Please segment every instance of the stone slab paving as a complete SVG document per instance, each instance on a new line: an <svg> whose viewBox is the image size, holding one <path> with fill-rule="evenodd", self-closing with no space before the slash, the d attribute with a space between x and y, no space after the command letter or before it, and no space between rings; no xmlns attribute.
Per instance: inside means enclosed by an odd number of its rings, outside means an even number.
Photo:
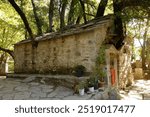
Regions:
<svg viewBox="0 0 150 117"><path fill-rule="evenodd" d="M125 91L120 91L120 95L122 100L150 100L150 80L136 80L134 84L126 89Z"/></svg>
<svg viewBox="0 0 150 117"><path fill-rule="evenodd" d="M33 77L30 78L32 79L27 78L23 80L24 79L5 78L1 78L0 76L0 99L3 100L90 100L107 99L117 99L113 97L115 95L112 95L112 97L109 95L108 90L103 91L99 92L96 92L92 94L86 94L83 96L79 96L78 94L74 94L74 92L73 90L62 86L58 86L48 85L37 82L34 82L32 81L36 79Z"/></svg>

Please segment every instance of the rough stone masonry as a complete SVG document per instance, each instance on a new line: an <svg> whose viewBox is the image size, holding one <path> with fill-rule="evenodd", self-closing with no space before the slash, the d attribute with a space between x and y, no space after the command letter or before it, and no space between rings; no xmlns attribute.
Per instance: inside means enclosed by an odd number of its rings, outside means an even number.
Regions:
<svg viewBox="0 0 150 117"><path fill-rule="evenodd" d="M92 72L93 68L95 65L95 63L98 51L104 40L109 36L110 36L111 30L113 26L113 20L112 16L107 16L97 21L93 21L75 28L70 28L72 29L65 31L67 32L60 32L48 34L36 38L37 46L33 48L30 40L24 40L14 45L15 53L15 73L49 73L52 71L60 71L67 70L73 68L78 65L82 65L86 68L87 72Z"/></svg>

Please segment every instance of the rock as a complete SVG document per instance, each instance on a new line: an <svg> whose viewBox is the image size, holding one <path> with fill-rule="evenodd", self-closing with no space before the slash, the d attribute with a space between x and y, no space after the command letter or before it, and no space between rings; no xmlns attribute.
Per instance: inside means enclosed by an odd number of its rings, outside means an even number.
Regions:
<svg viewBox="0 0 150 117"><path fill-rule="evenodd" d="M41 92L41 87L34 87L36 86L29 88L29 91L33 93Z"/></svg>
<svg viewBox="0 0 150 117"><path fill-rule="evenodd" d="M23 80L22 82L27 83L34 81L36 78L35 76L29 76L29 77Z"/></svg>
<svg viewBox="0 0 150 117"><path fill-rule="evenodd" d="M1 89L5 86L2 85L0 85L0 89Z"/></svg>
<svg viewBox="0 0 150 117"><path fill-rule="evenodd" d="M42 85L44 84L38 86L44 89L53 89L55 87L51 85Z"/></svg>
<svg viewBox="0 0 150 117"><path fill-rule="evenodd" d="M40 98L38 97L29 97L28 101L29 100L40 100Z"/></svg>
<svg viewBox="0 0 150 117"><path fill-rule="evenodd" d="M2 99L5 100L13 100L14 94L12 93L8 94L6 94L2 96Z"/></svg>
<svg viewBox="0 0 150 117"><path fill-rule="evenodd" d="M63 98L68 96L73 95L73 90L69 89L65 87L60 86L58 87L52 92L47 96L50 97L54 97L59 98Z"/></svg>
<svg viewBox="0 0 150 117"><path fill-rule="evenodd" d="M120 99L119 92L116 88L111 89L108 93L109 99L110 100L119 100Z"/></svg>
<svg viewBox="0 0 150 117"><path fill-rule="evenodd" d="M40 81L40 83L45 84L46 84L46 80L45 82L46 78L42 78Z"/></svg>
<svg viewBox="0 0 150 117"><path fill-rule="evenodd" d="M15 100L26 100L30 98L31 93L29 92L19 92L15 94L14 99Z"/></svg>
<svg viewBox="0 0 150 117"><path fill-rule="evenodd" d="M137 79L142 79L143 77L143 69L141 68L135 68L134 78Z"/></svg>
<svg viewBox="0 0 150 117"><path fill-rule="evenodd" d="M31 82L30 85L33 86L38 86L40 84L37 82Z"/></svg>
<svg viewBox="0 0 150 117"><path fill-rule="evenodd" d="M11 80L6 80L4 84L5 87L9 86L10 87L14 87L20 84L20 82L19 81L15 81L17 80L15 79Z"/></svg>
<svg viewBox="0 0 150 117"><path fill-rule="evenodd" d="M52 98L49 100L62 100L59 98Z"/></svg>
<svg viewBox="0 0 150 117"><path fill-rule="evenodd" d="M21 86L17 86L15 89L15 91L28 91L29 90L29 86L27 85L19 85Z"/></svg>
<svg viewBox="0 0 150 117"><path fill-rule="evenodd" d="M11 87L4 87L0 92L1 93L11 93L13 90L13 88Z"/></svg>
<svg viewBox="0 0 150 117"><path fill-rule="evenodd" d="M140 60L136 60L136 64L135 62L136 68L142 68L142 62Z"/></svg>
<svg viewBox="0 0 150 117"><path fill-rule="evenodd" d="M74 92L72 92L74 91L68 88L64 87L59 86L61 87L57 87L55 91L57 94L56 98L57 97L60 98L68 96L73 95Z"/></svg>
<svg viewBox="0 0 150 117"><path fill-rule="evenodd" d="M101 100L102 98L102 93L97 93L96 95L92 97L92 99L97 100Z"/></svg>
<svg viewBox="0 0 150 117"><path fill-rule="evenodd" d="M50 97L54 97L58 94L54 91L50 93L47 97L52 98Z"/></svg>
<svg viewBox="0 0 150 117"><path fill-rule="evenodd" d="M47 93L49 93L53 91L53 89L51 88L42 88L42 92Z"/></svg>
<svg viewBox="0 0 150 117"><path fill-rule="evenodd" d="M71 95L73 96L68 96L63 98L63 100L88 100L90 97L87 95L80 96L78 95Z"/></svg>
<svg viewBox="0 0 150 117"><path fill-rule="evenodd" d="M109 98L108 92L104 92L102 95L102 99L104 100L108 100Z"/></svg>
<svg viewBox="0 0 150 117"><path fill-rule="evenodd" d="M46 93L42 92L39 92L31 94L31 97L34 98L46 98Z"/></svg>

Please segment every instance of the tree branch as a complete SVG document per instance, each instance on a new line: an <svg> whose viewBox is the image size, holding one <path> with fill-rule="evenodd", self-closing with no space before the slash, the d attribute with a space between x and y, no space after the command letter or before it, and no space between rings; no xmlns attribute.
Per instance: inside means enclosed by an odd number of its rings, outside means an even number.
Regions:
<svg viewBox="0 0 150 117"><path fill-rule="evenodd" d="M21 18L25 26L25 27L27 30L32 41L34 41L33 34L28 22L26 17L24 13L23 12L15 2L14 0L8 0L9 2L13 7L19 15Z"/></svg>
<svg viewBox="0 0 150 117"><path fill-rule="evenodd" d="M31 0L32 5L33 9L34 16L36 23L38 35L41 35L42 33L42 29L41 22L39 18L37 13L37 9L35 5L34 0Z"/></svg>
<svg viewBox="0 0 150 117"><path fill-rule="evenodd" d="M62 2L62 6L60 14L60 29L62 29L65 25L65 14L67 6L68 0L63 0Z"/></svg>
<svg viewBox="0 0 150 117"><path fill-rule="evenodd" d="M49 7L49 17L48 15L49 21L49 32L52 32L53 30L53 22L54 8L54 4L55 0L50 0Z"/></svg>
<svg viewBox="0 0 150 117"><path fill-rule="evenodd" d="M0 47L0 50L5 52L8 53L14 60L14 51Z"/></svg>
<svg viewBox="0 0 150 117"><path fill-rule="evenodd" d="M85 24L87 21L85 11L85 6L83 1L81 0L79 0L81 5L83 14L84 22Z"/></svg>
<svg viewBox="0 0 150 117"><path fill-rule="evenodd" d="M105 11L106 5L107 7L108 0L101 0L99 4L96 16L96 18L103 16Z"/></svg>

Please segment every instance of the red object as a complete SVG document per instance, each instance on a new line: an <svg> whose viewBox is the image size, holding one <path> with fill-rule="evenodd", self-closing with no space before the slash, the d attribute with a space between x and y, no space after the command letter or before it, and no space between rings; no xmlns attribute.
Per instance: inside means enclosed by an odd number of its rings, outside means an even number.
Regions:
<svg viewBox="0 0 150 117"><path fill-rule="evenodd" d="M110 72L111 70L111 84L114 85L115 83L115 69L111 69Z"/></svg>

